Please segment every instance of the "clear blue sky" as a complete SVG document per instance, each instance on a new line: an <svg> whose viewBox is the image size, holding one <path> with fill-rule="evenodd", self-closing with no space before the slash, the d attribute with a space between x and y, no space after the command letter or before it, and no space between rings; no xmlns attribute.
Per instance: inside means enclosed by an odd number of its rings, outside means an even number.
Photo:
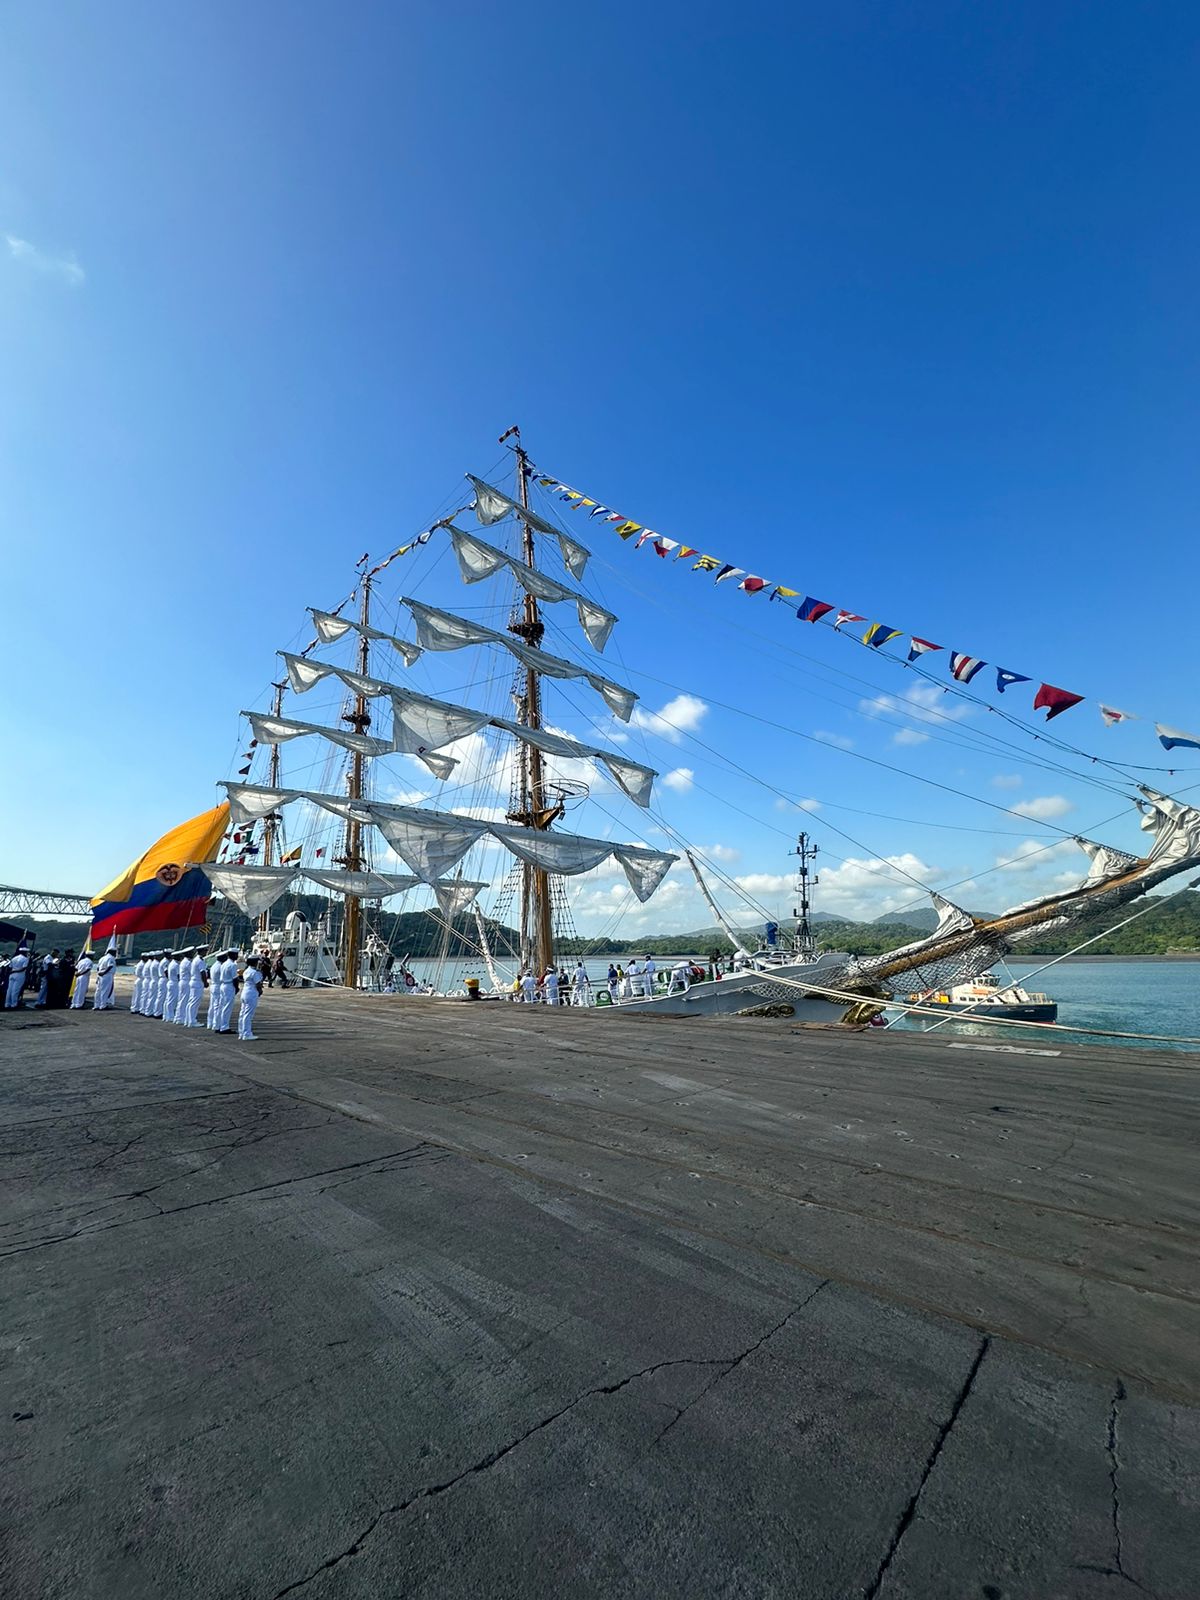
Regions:
<svg viewBox="0 0 1200 1600"><path fill-rule="evenodd" d="M238 742L237 709L260 700L277 648L302 633L304 606L340 600L354 559L414 533L518 419L537 462L660 530L785 583L1110 702L1194 729L1198 348L1195 173L1200 14L1193 5L1005 4L656 6L33 3L16 0L0 23L0 507L8 690L1 701L8 803L0 880L95 890L165 827L210 803ZM596 581L623 619L619 659L707 700L702 735L786 791L823 801L810 820L829 857L832 907L886 909L835 857L911 852L942 881L984 868L1041 831L823 748L744 723L712 702L744 706L1008 804L1039 802L1064 826L1084 829L1119 807L1073 779L933 741L900 745L843 681L832 706L767 637L901 695L909 676L772 608L593 533ZM723 846L737 875L785 873L787 841L705 794L702 783L787 830L798 820L704 766L705 752L648 738L655 764L691 769L698 787L668 794L672 819L698 844ZM1058 720L1063 737L1135 762L1163 760L1148 723L1105 732L1092 705ZM835 811L834 803L1011 835L950 833ZM1026 872L968 895L990 906L1044 878ZM869 852L824 829L827 820L855 832ZM683 927L696 908L680 892L672 916ZM651 707L674 691L636 680Z"/></svg>

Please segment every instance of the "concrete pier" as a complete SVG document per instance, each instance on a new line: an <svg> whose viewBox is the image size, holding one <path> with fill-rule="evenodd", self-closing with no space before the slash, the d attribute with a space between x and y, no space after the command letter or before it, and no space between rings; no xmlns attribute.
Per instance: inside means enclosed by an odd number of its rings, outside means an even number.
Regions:
<svg viewBox="0 0 1200 1600"><path fill-rule="evenodd" d="M263 995L256 1045L117 1013L17 1013L0 1018L0 1307L5 1391L0 1592L9 1600L283 1600L560 1596L987 1600L1200 1595L1200 1130L1197 1058L1063 1045L1041 1055L937 1036L799 1030L784 1020L687 1021L272 990Z"/></svg>

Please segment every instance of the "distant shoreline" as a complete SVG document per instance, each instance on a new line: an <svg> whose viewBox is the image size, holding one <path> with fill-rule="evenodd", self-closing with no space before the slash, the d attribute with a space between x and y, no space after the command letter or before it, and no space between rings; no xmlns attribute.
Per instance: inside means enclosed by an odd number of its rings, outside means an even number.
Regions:
<svg viewBox="0 0 1200 1600"><path fill-rule="evenodd" d="M1059 964L1167 962L1172 963L1184 963L1200 960L1200 951L1190 952L1128 954L1084 954L1067 956L1060 958ZM1032 953L1020 959L1019 964L1037 964L1037 959Z"/></svg>

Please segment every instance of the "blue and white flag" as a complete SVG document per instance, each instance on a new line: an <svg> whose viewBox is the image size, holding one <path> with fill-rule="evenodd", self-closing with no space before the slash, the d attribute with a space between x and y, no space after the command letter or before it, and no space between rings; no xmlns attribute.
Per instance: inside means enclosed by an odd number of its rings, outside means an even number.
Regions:
<svg viewBox="0 0 1200 1600"><path fill-rule="evenodd" d="M1179 747L1200 750L1200 735L1192 734L1161 724L1156 723L1155 728L1161 743L1167 751Z"/></svg>

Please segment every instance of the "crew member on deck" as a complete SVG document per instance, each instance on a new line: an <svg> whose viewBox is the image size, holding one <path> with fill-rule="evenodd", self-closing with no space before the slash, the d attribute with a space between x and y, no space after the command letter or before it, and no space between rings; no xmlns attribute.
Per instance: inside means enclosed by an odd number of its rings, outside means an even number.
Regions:
<svg viewBox="0 0 1200 1600"><path fill-rule="evenodd" d="M27 976L29 962L27 946L21 945L11 961L5 1003L8 1009L15 1009L19 1007Z"/></svg>
<svg viewBox="0 0 1200 1600"><path fill-rule="evenodd" d="M70 1008L77 1009L84 1009L90 985L93 962L85 949L75 966L75 975Z"/></svg>
<svg viewBox="0 0 1200 1600"><path fill-rule="evenodd" d="M241 974L241 997L238 1016L238 1028L237 1033L239 1040L254 1041L256 1037L252 1030L253 1019L258 1005L264 980L257 957L251 956Z"/></svg>
<svg viewBox="0 0 1200 1600"><path fill-rule="evenodd" d="M97 988L94 1006L95 1011L114 1009L114 978L116 959L111 949L107 949L101 957L97 965Z"/></svg>
<svg viewBox="0 0 1200 1600"><path fill-rule="evenodd" d="M573 992L573 1005L578 1006L587 1006L591 1004L591 982L581 957L577 965L572 982Z"/></svg>

